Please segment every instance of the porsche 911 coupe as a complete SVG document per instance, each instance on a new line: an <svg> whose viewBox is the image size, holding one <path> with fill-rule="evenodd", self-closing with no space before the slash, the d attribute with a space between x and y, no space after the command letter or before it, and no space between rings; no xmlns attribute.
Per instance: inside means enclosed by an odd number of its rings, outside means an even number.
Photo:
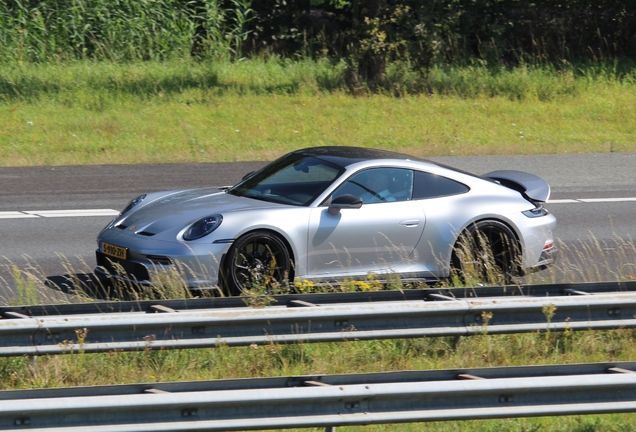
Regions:
<svg viewBox="0 0 636 432"><path fill-rule="evenodd" d="M550 188L546 181L529 173L510 170L496 171L480 176L412 156L381 150L352 147L316 147L294 151L247 175L237 185L150 193L135 197L98 235L96 274L119 280L150 285L161 272L176 272L192 290L221 289L228 294L237 294L256 285L289 284L298 278L316 283L330 283L367 277L371 274L380 281L396 274L403 281L435 281L455 275L461 277L470 269L483 273L496 272L504 283L514 276L542 268L554 262L557 253L553 235L557 220L543 205L549 198Z"/></svg>

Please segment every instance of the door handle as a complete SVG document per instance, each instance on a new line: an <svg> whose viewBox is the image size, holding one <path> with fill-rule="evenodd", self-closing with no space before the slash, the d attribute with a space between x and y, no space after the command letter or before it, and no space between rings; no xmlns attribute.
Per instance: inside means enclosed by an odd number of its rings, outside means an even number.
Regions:
<svg viewBox="0 0 636 432"><path fill-rule="evenodd" d="M400 222L400 226L401 225L408 227L415 227L419 225L420 220L404 220Z"/></svg>

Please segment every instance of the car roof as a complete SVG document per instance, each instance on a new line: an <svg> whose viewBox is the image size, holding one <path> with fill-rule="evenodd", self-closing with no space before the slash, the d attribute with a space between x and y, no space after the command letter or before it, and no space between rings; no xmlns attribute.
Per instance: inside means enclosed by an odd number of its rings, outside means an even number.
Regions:
<svg viewBox="0 0 636 432"><path fill-rule="evenodd" d="M371 160L393 160L414 161L423 163L422 168L428 165L438 167L446 170L495 183L493 180L484 178L471 172L433 161L397 152L378 149L349 146L321 146L301 149L292 152L291 154L298 154L303 156L314 157L344 167L358 163Z"/></svg>
<svg viewBox="0 0 636 432"><path fill-rule="evenodd" d="M377 149L359 147L341 146L321 146L302 149L292 152L306 156L315 157L345 167L363 161L384 159L413 160L425 162L430 162L430 161L401 153Z"/></svg>

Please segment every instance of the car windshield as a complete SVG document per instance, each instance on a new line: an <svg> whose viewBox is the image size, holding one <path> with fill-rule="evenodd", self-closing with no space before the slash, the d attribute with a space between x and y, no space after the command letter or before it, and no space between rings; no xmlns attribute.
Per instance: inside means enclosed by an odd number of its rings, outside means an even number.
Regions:
<svg viewBox="0 0 636 432"><path fill-rule="evenodd" d="M312 202L337 178L344 172L344 168L317 158L291 153L271 163L234 186L227 192L233 195L247 197L265 201L302 206L308 205Z"/></svg>

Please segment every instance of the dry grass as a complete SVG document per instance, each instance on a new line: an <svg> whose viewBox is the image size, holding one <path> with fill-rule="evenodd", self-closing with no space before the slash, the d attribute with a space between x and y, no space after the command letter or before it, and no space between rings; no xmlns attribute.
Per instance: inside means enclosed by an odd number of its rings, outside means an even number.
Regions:
<svg viewBox="0 0 636 432"><path fill-rule="evenodd" d="M269 345L231 348L224 346L212 349L198 349L88 354L80 351L68 355L39 357L36 362L26 358L0 358L0 387L5 389L213 379L314 374L334 374L426 369L436 369L618 361L633 360L636 356L636 329L620 329L607 331L574 331L503 335L487 335L485 331L473 337L454 338L450 337L285 345L273 343ZM589 241L561 256L568 256L539 278L544 282L549 278L592 282L611 278L622 280L635 278L636 249L631 241L616 241L611 250L603 242ZM541 430L556 431L629 431L635 415L623 415L588 416L414 424L399 426L399 430L420 431L504 430L511 431ZM11 303L38 302L49 299L50 290L32 270L20 270L12 266L19 295ZM161 279L153 290L142 291L142 295L162 298L182 295L180 289L160 290L172 283L172 279ZM352 281L328 289L355 290L378 288L376 276L370 274L366 281ZM381 431L396 430L396 425L338 428L350 431ZM294 289L304 291L316 288L306 281L297 280ZM555 311L546 307L544 311L547 325ZM255 291L245 296L247 302L257 299ZM404 288L395 279L391 288ZM75 300L83 301L87 297L80 295ZM79 294L82 287L79 281L76 287ZM485 330L490 316L484 318Z"/></svg>
<svg viewBox="0 0 636 432"><path fill-rule="evenodd" d="M524 278L525 283L572 283L614 281L636 280L636 242L630 238L622 238L617 235L613 240L601 241L590 235L587 239L581 239L573 244L567 245L557 241L559 249L559 257L556 264L538 274L531 274Z"/></svg>

